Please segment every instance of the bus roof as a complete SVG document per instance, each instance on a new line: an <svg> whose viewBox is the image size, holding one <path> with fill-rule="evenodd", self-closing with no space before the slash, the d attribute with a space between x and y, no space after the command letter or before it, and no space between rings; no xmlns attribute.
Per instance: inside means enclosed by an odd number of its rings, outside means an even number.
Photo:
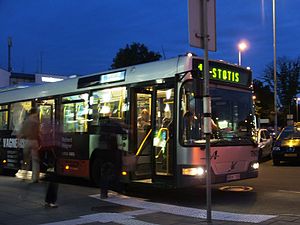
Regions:
<svg viewBox="0 0 300 225"><path fill-rule="evenodd" d="M117 85L119 86L153 80L163 79L176 76L175 74L181 73L192 70L192 59L196 57L182 56L166 60L151 62L108 71L81 76L75 78L71 78L56 82L43 84L26 88L10 90L4 90L0 91L0 104L38 98L44 98L59 95L66 95L82 91L100 88L112 87ZM231 65L227 63L219 61L215 61L219 63L235 67L237 65Z"/></svg>

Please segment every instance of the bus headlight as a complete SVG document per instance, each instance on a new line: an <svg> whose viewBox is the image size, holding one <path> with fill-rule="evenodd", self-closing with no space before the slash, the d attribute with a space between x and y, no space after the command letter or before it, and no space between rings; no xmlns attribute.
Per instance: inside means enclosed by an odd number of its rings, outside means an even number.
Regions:
<svg viewBox="0 0 300 225"><path fill-rule="evenodd" d="M251 167L256 170L259 169L259 163L257 162L253 163L252 162Z"/></svg>
<svg viewBox="0 0 300 225"><path fill-rule="evenodd" d="M196 167L198 168L182 168L182 175L198 176L202 176L204 174L205 170L201 167Z"/></svg>

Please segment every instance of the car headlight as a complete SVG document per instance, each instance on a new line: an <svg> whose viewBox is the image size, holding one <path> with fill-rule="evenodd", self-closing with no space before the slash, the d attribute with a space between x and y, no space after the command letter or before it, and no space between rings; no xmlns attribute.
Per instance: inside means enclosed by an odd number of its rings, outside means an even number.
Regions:
<svg viewBox="0 0 300 225"><path fill-rule="evenodd" d="M274 146L272 150L275 151L280 151L280 147L278 146Z"/></svg>

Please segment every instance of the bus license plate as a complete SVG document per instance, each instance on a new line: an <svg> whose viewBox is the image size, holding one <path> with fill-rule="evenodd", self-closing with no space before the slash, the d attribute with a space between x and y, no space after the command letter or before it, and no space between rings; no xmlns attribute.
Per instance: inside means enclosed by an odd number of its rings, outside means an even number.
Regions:
<svg viewBox="0 0 300 225"><path fill-rule="evenodd" d="M297 153L286 153L285 152L284 157L297 157Z"/></svg>
<svg viewBox="0 0 300 225"><path fill-rule="evenodd" d="M227 175L227 181L237 180L240 179L240 174L229 174L231 175Z"/></svg>

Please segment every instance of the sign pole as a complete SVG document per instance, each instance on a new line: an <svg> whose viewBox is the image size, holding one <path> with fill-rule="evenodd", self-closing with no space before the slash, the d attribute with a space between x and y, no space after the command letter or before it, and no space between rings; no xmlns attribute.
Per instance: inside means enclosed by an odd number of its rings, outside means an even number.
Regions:
<svg viewBox="0 0 300 225"><path fill-rule="evenodd" d="M211 164L210 143L210 139L212 131L211 124L211 100L209 90L209 85L210 75L209 70L208 51L216 51L216 0L188 0L189 28L189 39L190 45L195 47L204 49L204 82L203 99L204 131L206 143L205 149L206 151L206 193L207 215L207 222L210 223L212 222L211 202ZM197 89L197 93L201 92Z"/></svg>
<svg viewBox="0 0 300 225"><path fill-rule="evenodd" d="M201 36L202 36L203 43L204 47L204 95L203 102L204 124L204 130L206 142L206 168L207 172L206 177L206 191L207 213L207 222L210 223L212 222L211 209L211 170L210 147L211 124L211 103L209 93L209 73L208 50L208 37L207 14L207 0L201 0L204 7L200 7L202 10L201 14L203 15L202 23L203 32Z"/></svg>

